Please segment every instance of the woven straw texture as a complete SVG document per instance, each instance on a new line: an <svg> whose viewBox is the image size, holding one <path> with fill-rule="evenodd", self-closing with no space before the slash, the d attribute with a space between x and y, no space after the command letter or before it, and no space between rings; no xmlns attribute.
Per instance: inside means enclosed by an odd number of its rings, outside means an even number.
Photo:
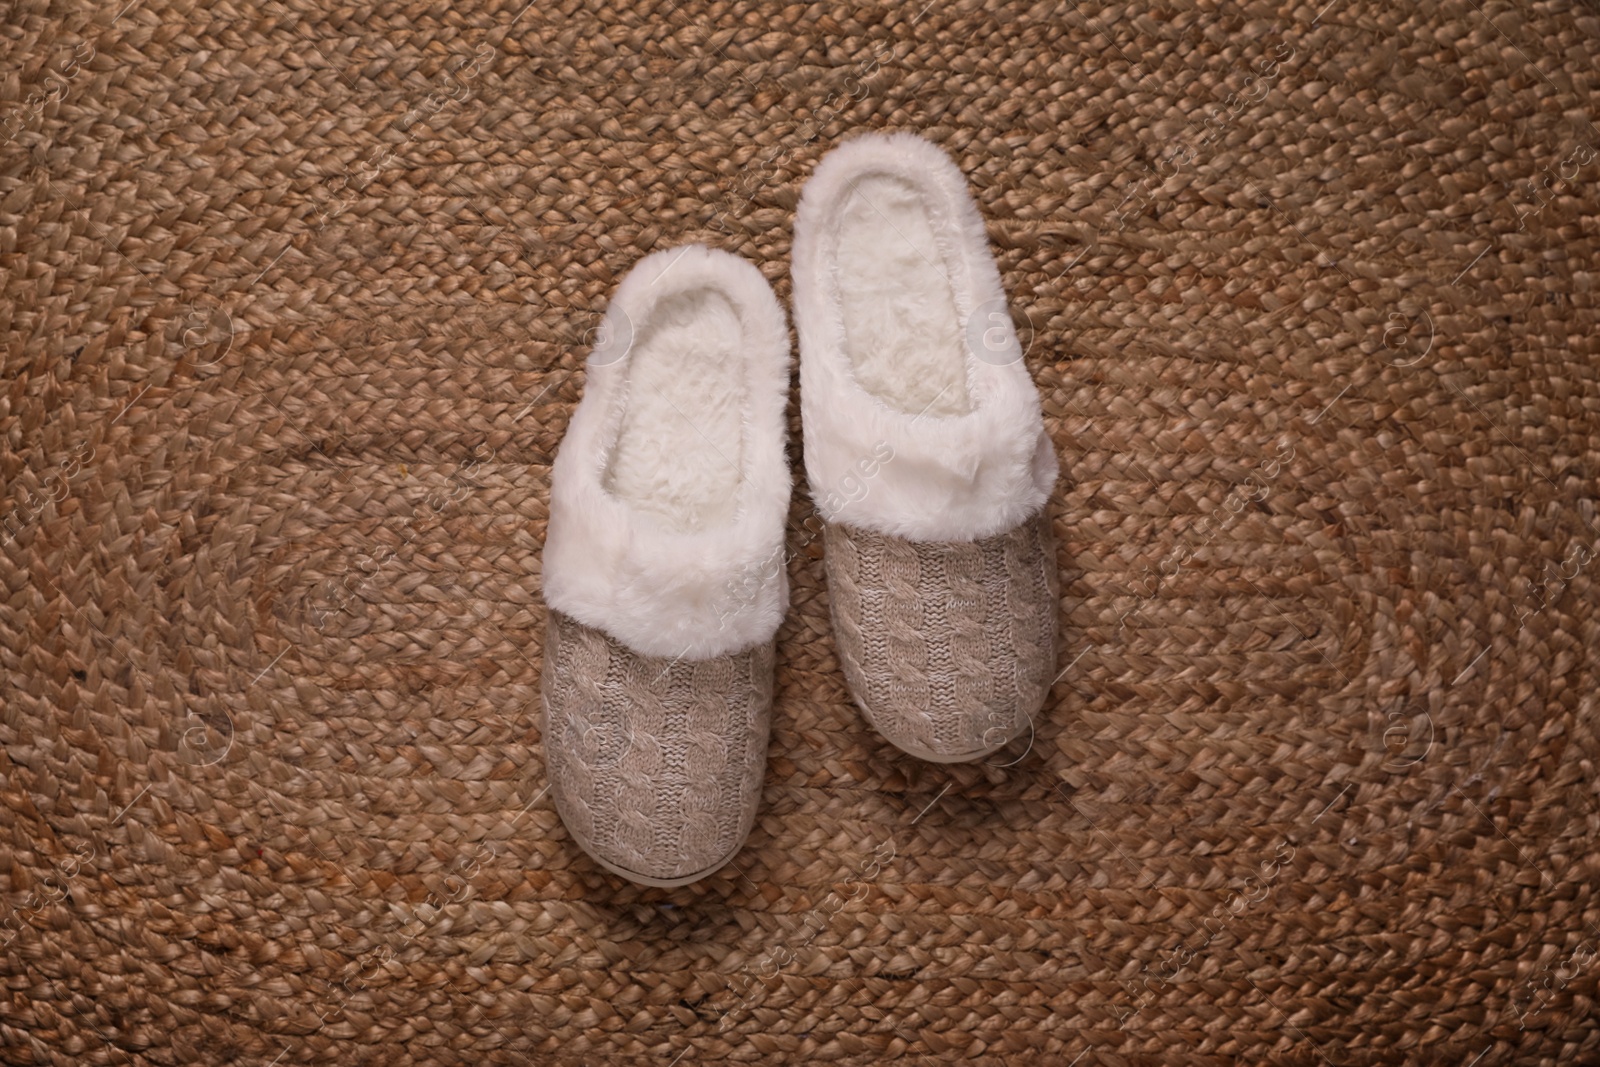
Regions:
<svg viewBox="0 0 1600 1067"><path fill-rule="evenodd" d="M915 542L834 522L825 528L826 591L833 619L836 650L853 698L879 732L906 752L943 762L986 755L1030 728L1055 672L1059 577L1047 511L1040 512L1010 531L974 542Z"/></svg>
<svg viewBox="0 0 1600 1067"><path fill-rule="evenodd" d="M17 2L0 26L0 479L0 746L0 1062L57 1065L924 1064L1571 1064L1600 1062L1595 487L1600 465L1598 14L1583 3L1322 1L1170 8L954 1L866 6L692 2L121 4ZM792 211L802 181L828 146L861 127L919 129L957 158L984 213L1064 472L1051 507L1061 582L1061 655L1036 735L978 765L934 766L899 754L851 706L832 642L816 518L798 489L762 806L746 849L719 875L676 890L637 887L601 870L565 833L548 792L538 686L545 624L538 570L550 460L583 385L583 358L609 293L643 252L696 239L751 257L786 299Z"/></svg>

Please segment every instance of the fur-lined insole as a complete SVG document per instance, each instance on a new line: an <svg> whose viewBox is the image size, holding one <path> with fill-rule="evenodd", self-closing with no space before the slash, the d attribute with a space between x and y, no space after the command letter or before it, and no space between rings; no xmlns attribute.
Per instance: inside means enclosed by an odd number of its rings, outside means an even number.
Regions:
<svg viewBox="0 0 1600 1067"><path fill-rule="evenodd" d="M857 179L836 217L835 274L844 326L844 347L860 387L910 414L960 415L972 409L966 381L965 355L952 288L929 212L917 187L903 178L875 172Z"/></svg>
<svg viewBox="0 0 1600 1067"><path fill-rule="evenodd" d="M626 401L619 434L603 483L607 490L680 530L698 529L732 517L741 475L743 409L748 394L741 354L743 333L738 312L726 295L711 288L697 288L667 296L653 306L649 323L635 323Z"/></svg>

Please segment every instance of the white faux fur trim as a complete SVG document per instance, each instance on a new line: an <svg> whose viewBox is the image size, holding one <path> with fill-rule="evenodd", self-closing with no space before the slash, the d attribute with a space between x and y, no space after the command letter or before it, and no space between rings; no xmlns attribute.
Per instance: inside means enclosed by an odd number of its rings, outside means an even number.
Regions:
<svg viewBox="0 0 1600 1067"><path fill-rule="evenodd" d="M697 660L732 653L772 639L788 605L787 577L783 564L784 529L793 484L784 448L790 366L787 322L770 286L754 266L731 254L692 244L651 254L634 265L610 303L587 369L586 386L554 462L543 568L543 591L547 605L606 633L641 654ZM690 408L673 431L693 440L660 440L659 467L643 477L716 478L731 506L703 521L676 522L617 494L615 465L632 387L638 386L633 357L672 331L674 351L684 350L683 300L708 291L724 299L739 333L725 365L698 368L706 409ZM683 463L707 464L712 448L690 424L717 402L717 393L740 400L737 463L711 460L714 471L683 471Z"/></svg>
<svg viewBox="0 0 1600 1067"><path fill-rule="evenodd" d="M975 540L1009 530L1041 509L1059 473L1054 449L1043 428L1038 394L1022 358L984 226L960 169L941 149L913 133L874 133L842 143L821 161L804 187L796 214L793 254L794 307L801 354L801 401L806 473L814 500L824 518L916 541ZM842 295L840 249L870 262L874 245L855 234L841 242L841 221L857 226L876 223L869 210L882 217L884 244L905 252L907 238L922 247L895 267L894 248L886 249L875 277L872 262L846 263L863 284ZM921 381L939 382L930 361L943 357L964 362L965 397L957 368L924 411L911 410ZM897 220L872 201L883 196L852 192L865 181L875 189L909 189L897 211L920 200L920 210ZM850 344L883 345L901 365L901 373L863 356L853 362ZM961 336L935 344L922 320L954 324ZM852 298L858 337L846 338L845 297ZM881 394L886 387L906 393L904 404L887 403ZM881 307L879 321L863 311Z"/></svg>

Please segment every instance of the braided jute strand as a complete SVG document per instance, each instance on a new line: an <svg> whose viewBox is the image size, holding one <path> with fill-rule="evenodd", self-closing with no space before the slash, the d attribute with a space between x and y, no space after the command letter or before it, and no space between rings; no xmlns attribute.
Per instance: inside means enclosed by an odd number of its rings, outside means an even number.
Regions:
<svg viewBox="0 0 1600 1067"><path fill-rule="evenodd" d="M22 2L0 21L0 939L0 1063L61 1066L814 1064L1578 1064L1600 1062L1595 487L1600 464L1598 16L1592 3L1027 4L971 0L875 5L680 2L102 5ZM679 890L636 887L600 869L565 832L548 793L538 687L547 619L538 593L550 461L581 392L593 328L622 275L647 251L702 240L755 261L786 303L795 198L823 152L858 129L916 129L953 155L982 210L1064 474L1049 509L1060 578L1060 652L1034 736L973 765L931 766L898 753L852 707L834 645L812 502L797 489L787 563L794 607L778 636L771 745L756 825L729 868Z"/></svg>

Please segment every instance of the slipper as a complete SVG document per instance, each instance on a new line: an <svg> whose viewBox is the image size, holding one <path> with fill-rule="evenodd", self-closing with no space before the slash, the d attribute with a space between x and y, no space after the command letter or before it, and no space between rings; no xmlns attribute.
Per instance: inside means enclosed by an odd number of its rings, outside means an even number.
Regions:
<svg viewBox="0 0 1600 1067"><path fill-rule="evenodd" d="M882 736L911 755L942 763L987 757L1030 727L1053 678L1059 582L1046 504L1059 471L979 213L958 167L941 149L912 133L862 135L839 146L820 162L799 198L793 246L794 310L801 351L801 407L807 480L825 525L824 555L832 620L843 672L856 702Z"/></svg>
<svg viewBox="0 0 1600 1067"><path fill-rule="evenodd" d="M783 312L759 270L733 255L694 244L648 255L627 274L607 310L587 365L587 384L554 461L542 571L548 622L541 681L548 775L557 810L571 835L600 865L637 883L680 886L714 872L733 858L752 829L765 768L773 687L774 636L789 602L782 547L792 484L785 449L790 344Z"/></svg>

